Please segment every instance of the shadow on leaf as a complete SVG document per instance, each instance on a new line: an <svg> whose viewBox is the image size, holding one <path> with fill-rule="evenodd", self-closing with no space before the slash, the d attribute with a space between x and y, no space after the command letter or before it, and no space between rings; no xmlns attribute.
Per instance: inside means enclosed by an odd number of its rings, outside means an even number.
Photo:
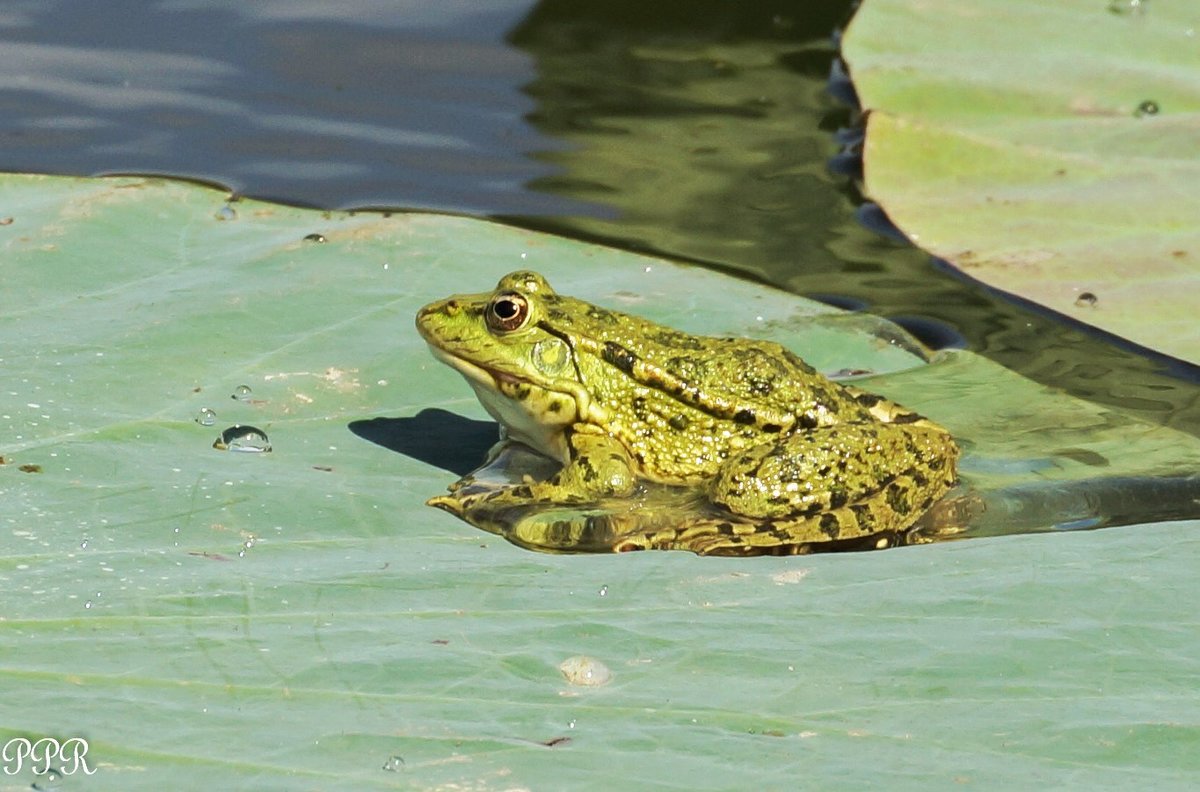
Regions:
<svg viewBox="0 0 1200 792"><path fill-rule="evenodd" d="M399 418L377 418L350 422L348 427L355 435L388 449L462 476L481 464L488 450L498 439L497 423L471 419L437 408L424 409L415 416Z"/></svg>

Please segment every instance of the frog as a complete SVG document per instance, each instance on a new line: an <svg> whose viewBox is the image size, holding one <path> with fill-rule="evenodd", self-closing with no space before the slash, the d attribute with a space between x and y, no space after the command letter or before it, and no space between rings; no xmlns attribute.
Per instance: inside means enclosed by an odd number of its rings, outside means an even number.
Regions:
<svg viewBox="0 0 1200 792"><path fill-rule="evenodd" d="M506 480L485 482L473 472L426 503L520 544L548 551L679 549L706 555L799 554L842 546L886 547L900 543L905 531L955 485L959 448L949 432L929 419L883 397L825 377L788 348L770 340L695 335L559 293L538 272L523 270L505 275L491 292L455 295L427 304L417 312L416 327L435 358L461 374L501 431L481 470L536 456L550 462L539 474L510 474Z"/></svg>

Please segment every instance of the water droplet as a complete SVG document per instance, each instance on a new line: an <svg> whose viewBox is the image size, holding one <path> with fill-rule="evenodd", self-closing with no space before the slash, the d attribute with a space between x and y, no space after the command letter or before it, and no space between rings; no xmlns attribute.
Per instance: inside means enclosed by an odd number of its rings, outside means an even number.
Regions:
<svg viewBox="0 0 1200 792"><path fill-rule="evenodd" d="M237 214L230 204L226 204L214 214L215 219L222 221L231 221L237 219Z"/></svg>
<svg viewBox="0 0 1200 792"><path fill-rule="evenodd" d="M199 410L194 419L197 423L203 426L211 426L215 424L217 415L214 410L206 407Z"/></svg>
<svg viewBox="0 0 1200 792"><path fill-rule="evenodd" d="M87 600L84 605L85 610L86 609L90 609L93 607L93 603L91 600Z"/></svg>
<svg viewBox="0 0 1200 792"><path fill-rule="evenodd" d="M236 425L225 429L213 444L213 449L243 452L268 452L273 450L265 432L252 426Z"/></svg>
<svg viewBox="0 0 1200 792"><path fill-rule="evenodd" d="M608 585L602 585L598 592L600 597L605 597L608 592Z"/></svg>
<svg viewBox="0 0 1200 792"><path fill-rule="evenodd" d="M568 723L568 728L573 730L576 726L576 721L575 719L571 719Z"/></svg>
<svg viewBox="0 0 1200 792"><path fill-rule="evenodd" d="M607 684L611 679L611 672L603 663L593 658L581 655L568 658L559 665L559 669L568 682L573 685L595 687Z"/></svg>
<svg viewBox="0 0 1200 792"><path fill-rule="evenodd" d="M1110 0L1107 8L1109 12L1118 15L1141 15L1147 10L1148 0Z"/></svg>
<svg viewBox="0 0 1200 792"><path fill-rule="evenodd" d="M1075 301L1075 305L1079 307L1094 307L1098 302L1098 296L1091 292L1086 291L1079 294Z"/></svg>
<svg viewBox="0 0 1200 792"><path fill-rule="evenodd" d="M80 545L80 549L82 550L86 550L88 546L89 542L89 540L85 538L81 541Z"/></svg>
<svg viewBox="0 0 1200 792"><path fill-rule="evenodd" d="M1137 117L1144 117L1158 114L1160 110L1159 105L1154 100L1145 100L1138 105L1134 115Z"/></svg>
<svg viewBox="0 0 1200 792"><path fill-rule="evenodd" d="M231 398L241 401L247 401L251 398L252 391L250 387L246 385L240 385L236 387L231 395Z"/></svg>
<svg viewBox="0 0 1200 792"><path fill-rule="evenodd" d="M327 240L323 234L317 233L310 233L303 237L304 241L316 243L325 243Z"/></svg>
<svg viewBox="0 0 1200 792"><path fill-rule="evenodd" d="M389 757L382 767L383 770L389 772L400 772L404 767L405 763L402 757L398 755L394 755Z"/></svg>
<svg viewBox="0 0 1200 792"><path fill-rule="evenodd" d="M31 789L41 792L47 792L50 790L57 790L62 788L62 773L56 769L51 767L42 774L39 779L31 784Z"/></svg>

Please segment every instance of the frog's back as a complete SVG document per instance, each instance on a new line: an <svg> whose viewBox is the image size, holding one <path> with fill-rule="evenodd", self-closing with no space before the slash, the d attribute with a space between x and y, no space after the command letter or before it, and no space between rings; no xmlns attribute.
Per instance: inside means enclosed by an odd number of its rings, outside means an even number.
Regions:
<svg viewBox="0 0 1200 792"><path fill-rule="evenodd" d="M641 318L602 308L567 297L556 297L548 316L564 329L578 355L590 356L598 365L581 364L591 390L603 395L607 383L623 384L625 380L671 398L712 417L769 432L781 432L871 419L865 409L841 386L824 377L796 355L776 342L741 338L690 335ZM611 398L629 398L626 393L611 393Z"/></svg>

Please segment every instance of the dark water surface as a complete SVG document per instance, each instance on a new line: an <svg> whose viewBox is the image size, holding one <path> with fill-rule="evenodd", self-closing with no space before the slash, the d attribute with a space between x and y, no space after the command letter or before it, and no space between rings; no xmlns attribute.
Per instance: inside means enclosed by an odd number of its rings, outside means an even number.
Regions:
<svg viewBox="0 0 1200 792"><path fill-rule="evenodd" d="M1195 369L1154 359L984 289L932 264L928 256L886 233L886 224L856 192L853 157L839 161L839 131L857 121L852 107L831 95L829 73L836 51L832 33L850 16L850 0L661 3L566 0L415 3L383 0L332 3L310 0L7 2L0 10L0 170L74 174L157 173L207 180L251 196L327 208L416 208L495 216L520 224L702 263L900 320L933 342L955 340L1039 381L1200 434L1200 400L1194 383Z"/></svg>

